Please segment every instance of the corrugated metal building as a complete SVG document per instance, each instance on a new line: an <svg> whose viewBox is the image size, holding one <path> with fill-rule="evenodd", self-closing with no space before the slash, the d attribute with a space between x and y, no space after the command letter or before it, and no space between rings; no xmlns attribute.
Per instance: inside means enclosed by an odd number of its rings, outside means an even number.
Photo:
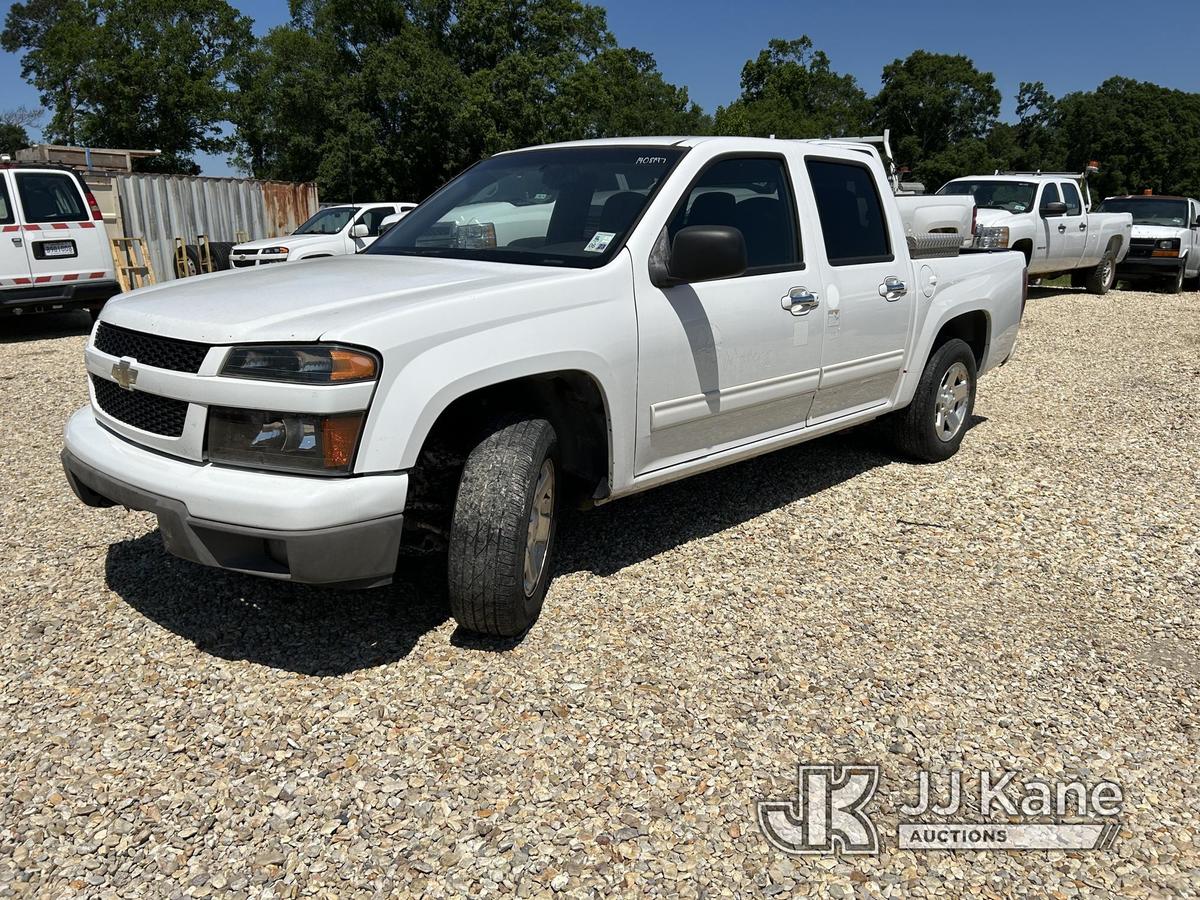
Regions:
<svg viewBox="0 0 1200 900"><path fill-rule="evenodd" d="M318 209L317 188L312 182L299 184L227 178L133 174L113 176L118 202L120 228L125 236L145 238L159 280L173 277L174 239L179 235L188 243L194 243L197 235L204 234L212 241L236 241L241 231L250 239L278 236L291 233Z"/></svg>
<svg viewBox="0 0 1200 900"><path fill-rule="evenodd" d="M133 160L157 155L158 151L88 148L41 144L17 152L18 160L66 164L78 169L98 200L109 237L145 238L158 281L174 278L174 238L179 237L191 245L202 233L212 241L233 242L244 234L250 240L289 234L320 208L315 183L294 183L221 177L132 174Z"/></svg>

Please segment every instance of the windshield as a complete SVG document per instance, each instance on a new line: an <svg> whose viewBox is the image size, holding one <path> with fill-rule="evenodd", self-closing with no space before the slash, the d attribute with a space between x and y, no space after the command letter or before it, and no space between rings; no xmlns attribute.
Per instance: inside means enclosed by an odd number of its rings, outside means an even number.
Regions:
<svg viewBox="0 0 1200 900"><path fill-rule="evenodd" d="M1000 209L1012 213L1024 213L1032 208L1037 188L1036 183L1015 181L975 180L961 180L949 182L938 191L938 195L965 195L974 197L977 208Z"/></svg>
<svg viewBox="0 0 1200 900"><path fill-rule="evenodd" d="M365 252L373 254L436 256L529 264L591 268L604 264L621 246L653 195L685 151L674 147L605 146L524 151L492 157L467 170L398 223Z"/></svg>
<svg viewBox="0 0 1200 900"><path fill-rule="evenodd" d="M1186 200L1178 199L1138 198L1124 198L1116 199L1108 198L1100 204L1098 211L1109 213L1132 213L1134 225L1140 225L1174 227L1185 227L1187 220L1188 205Z"/></svg>
<svg viewBox="0 0 1200 900"><path fill-rule="evenodd" d="M295 230L292 234L337 234L344 228L356 210L354 207L330 207L319 211Z"/></svg>

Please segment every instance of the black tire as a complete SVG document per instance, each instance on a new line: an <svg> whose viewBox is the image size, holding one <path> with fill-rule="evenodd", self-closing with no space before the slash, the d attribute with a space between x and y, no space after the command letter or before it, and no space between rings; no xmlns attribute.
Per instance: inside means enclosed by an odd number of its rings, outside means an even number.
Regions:
<svg viewBox="0 0 1200 900"><path fill-rule="evenodd" d="M187 261L187 277L203 274L199 248L196 244L189 244L185 246L185 253Z"/></svg>
<svg viewBox="0 0 1200 900"><path fill-rule="evenodd" d="M232 242L211 242L210 246L214 264L215 271L224 271L230 269L230 255L232 247L234 246Z"/></svg>
<svg viewBox="0 0 1200 900"><path fill-rule="evenodd" d="M451 613L463 629L482 634L510 637L526 632L538 618L550 579L562 483L557 436L551 424L543 419L524 419L496 428L474 447L467 457L459 483L452 516L448 557L448 594ZM548 505L549 522L544 526L545 547L541 565L529 588L526 583L526 560L536 490L547 464L550 472L550 500L541 499L544 512Z"/></svg>
<svg viewBox="0 0 1200 900"><path fill-rule="evenodd" d="M1175 274L1170 277L1166 284L1166 292L1172 294L1179 294L1183 292L1185 277L1185 270L1183 266L1180 266Z"/></svg>
<svg viewBox="0 0 1200 900"><path fill-rule="evenodd" d="M966 343L959 339L952 339L938 348L930 357L922 373L912 401L907 407L891 415L888 422L893 443L903 453L916 459L928 462L943 461L956 453L969 426L976 393L977 371L974 353ZM961 366L967 377L966 409L955 409L957 425L949 436L940 425L938 402L943 390L943 382L957 366Z"/></svg>
<svg viewBox="0 0 1200 900"><path fill-rule="evenodd" d="M1106 294L1112 287L1115 281L1116 265L1111 255L1107 251L1100 263L1092 269L1086 271L1084 285L1088 292L1098 295Z"/></svg>

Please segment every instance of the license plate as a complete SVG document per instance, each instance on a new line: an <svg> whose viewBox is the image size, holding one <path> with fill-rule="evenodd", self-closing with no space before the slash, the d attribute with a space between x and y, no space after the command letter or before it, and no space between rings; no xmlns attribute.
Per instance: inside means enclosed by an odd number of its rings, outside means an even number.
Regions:
<svg viewBox="0 0 1200 900"><path fill-rule="evenodd" d="M43 242L41 246L45 258L73 257L76 253L74 241L55 241L53 242Z"/></svg>

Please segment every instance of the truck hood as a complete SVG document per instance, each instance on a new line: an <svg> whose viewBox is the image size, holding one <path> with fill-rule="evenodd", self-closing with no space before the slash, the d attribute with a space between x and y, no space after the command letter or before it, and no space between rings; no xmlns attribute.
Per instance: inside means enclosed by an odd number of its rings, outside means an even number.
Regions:
<svg viewBox="0 0 1200 900"><path fill-rule="evenodd" d="M1136 225L1132 226L1131 238L1156 239L1181 239L1186 236L1187 229L1171 226Z"/></svg>
<svg viewBox="0 0 1200 900"><path fill-rule="evenodd" d="M104 308L101 320L120 327L209 344L315 341L333 333L370 333L371 321L416 307L459 300L483 293L490 295L540 281L563 278L580 271L512 264L445 259L375 255L305 260L283 266L259 267L192 277L143 288L111 300Z"/></svg>
<svg viewBox="0 0 1200 900"><path fill-rule="evenodd" d="M1014 224L1018 217L1026 213L1016 214L1000 209L982 208L977 208L975 213L977 225L984 226L1002 226Z"/></svg>
<svg viewBox="0 0 1200 900"><path fill-rule="evenodd" d="M328 235L324 234L308 234L304 235L288 235L280 237L260 239L237 244L232 248L233 252L248 250L256 250L283 245L291 250L318 243L338 238L339 234Z"/></svg>

